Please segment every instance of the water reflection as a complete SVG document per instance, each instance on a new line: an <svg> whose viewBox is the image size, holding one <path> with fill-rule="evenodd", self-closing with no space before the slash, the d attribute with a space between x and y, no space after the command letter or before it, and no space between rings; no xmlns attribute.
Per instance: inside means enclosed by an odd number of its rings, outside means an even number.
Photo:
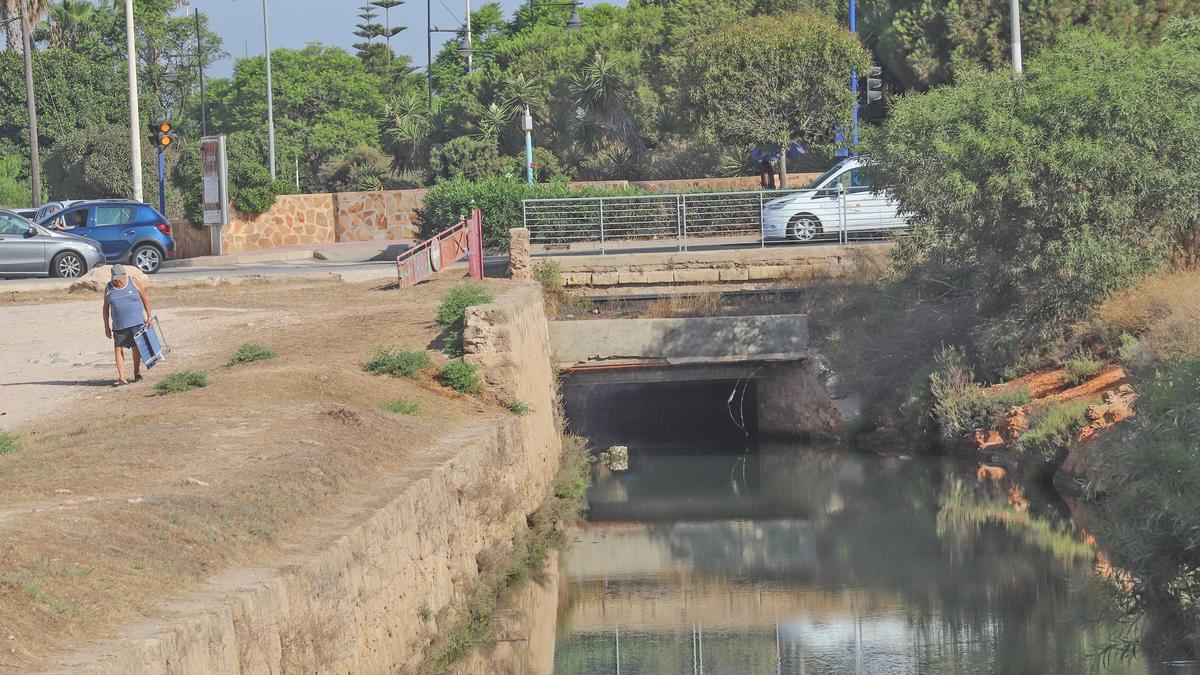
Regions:
<svg viewBox="0 0 1200 675"><path fill-rule="evenodd" d="M1095 550L1064 513L1030 504L1008 484L977 483L969 467L931 458L883 459L812 448L766 446L752 455L632 453L628 472L600 474L590 496L590 513L562 558L555 673L613 673L625 673L920 672L1074 673L1099 665L1089 658L1104 642L1107 628L1096 621L1105 598L1092 581ZM1141 672L1139 664L1115 664L1100 671Z"/></svg>

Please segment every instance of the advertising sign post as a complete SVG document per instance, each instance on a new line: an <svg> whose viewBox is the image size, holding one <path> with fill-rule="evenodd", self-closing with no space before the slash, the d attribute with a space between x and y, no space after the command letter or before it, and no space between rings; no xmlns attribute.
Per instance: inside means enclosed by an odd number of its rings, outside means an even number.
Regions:
<svg viewBox="0 0 1200 675"><path fill-rule="evenodd" d="M221 255L222 227L229 223L229 214L227 180L228 174L226 150L226 136L209 136L201 138L202 176L203 194L202 198L203 224L211 227L212 247L212 255Z"/></svg>

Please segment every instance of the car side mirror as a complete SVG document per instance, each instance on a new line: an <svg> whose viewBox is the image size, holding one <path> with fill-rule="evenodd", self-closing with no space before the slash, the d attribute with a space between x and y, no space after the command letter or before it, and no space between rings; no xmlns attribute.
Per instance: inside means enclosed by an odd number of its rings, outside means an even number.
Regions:
<svg viewBox="0 0 1200 675"><path fill-rule="evenodd" d="M30 227L23 234L24 238L30 238L35 236L39 233L36 228Z"/></svg>

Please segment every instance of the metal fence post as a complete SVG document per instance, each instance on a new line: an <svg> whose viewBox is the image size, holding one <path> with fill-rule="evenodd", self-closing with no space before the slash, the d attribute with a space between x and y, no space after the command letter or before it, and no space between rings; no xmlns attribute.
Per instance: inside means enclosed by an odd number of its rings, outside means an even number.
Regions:
<svg viewBox="0 0 1200 675"><path fill-rule="evenodd" d="M678 216L680 225L679 230L679 243L678 250L683 251L687 250L686 244L687 224L687 217L686 208L687 210L686 195L680 194L678 202Z"/></svg>
<svg viewBox="0 0 1200 675"><path fill-rule="evenodd" d="M599 209L599 217L600 239L601 251L602 255L606 254L605 243L604 211L604 197L597 198Z"/></svg>
<svg viewBox="0 0 1200 675"><path fill-rule="evenodd" d="M758 194L759 202L759 215L760 219L759 223L760 235L760 248L765 248L765 208L763 192L761 190Z"/></svg>
<svg viewBox="0 0 1200 675"><path fill-rule="evenodd" d="M839 207L841 231L839 235L839 243L844 244L848 241L846 236L847 226L847 206L846 189L844 185L839 184L838 188L839 192Z"/></svg>

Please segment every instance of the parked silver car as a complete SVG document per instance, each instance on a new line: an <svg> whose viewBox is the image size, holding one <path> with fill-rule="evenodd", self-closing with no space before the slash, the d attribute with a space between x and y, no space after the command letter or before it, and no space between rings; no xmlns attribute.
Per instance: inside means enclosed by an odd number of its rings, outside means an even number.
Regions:
<svg viewBox="0 0 1200 675"><path fill-rule="evenodd" d="M849 235L871 232L878 233L909 228L909 221L899 213L899 204L885 191L877 190L870 185L861 161L857 158L847 158L819 176L811 188L771 200L763 208L763 237L768 240L785 239L809 241L822 236L844 232Z"/></svg>
<svg viewBox="0 0 1200 675"><path fill-rule="evenodd" d="M98 244L87 238L42 227L8 210L0 210L0 278L34 276L79 277L97 265L103 264L105 259Z"/></svg>

